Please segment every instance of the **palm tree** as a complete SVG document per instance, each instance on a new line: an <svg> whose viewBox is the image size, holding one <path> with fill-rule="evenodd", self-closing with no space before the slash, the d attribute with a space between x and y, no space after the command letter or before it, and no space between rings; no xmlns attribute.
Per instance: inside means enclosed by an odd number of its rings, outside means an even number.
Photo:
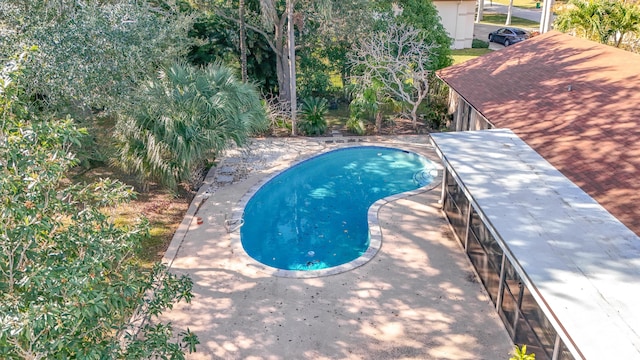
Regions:
<svg viewBox="0 0 640 360"><path fill-rule="evenodd" d="M614 19L612 23L615 27L615 36L614 45L619 48L625 35L629 33L633 33L637 34L640 33L640 7L635 3L617 2L613 4L613 9L612 14Z"/></svg>
<svg viewBox="0 0 640 360"><path fill-rule="evenodd" d="M161 70L159 77L149 82L142 87L135 104L128 114L118 119L115 137L118 154L114 163L126 171L137 174L146 191L150 181L155 181L174 189L204 167L206 159L222 151L232 144L243 145L251 134L266 129L267 123L258 94L253 86L237 80L230 69L219 64L212 64L204 68L195 68L183 63L177 63Z"/></svg>
<svg viewBox="0 0 640 360"><path fill-rule="evenodd" d="M629 4L624 3L598 0L570 0L566 5L559 9L555 24L556 29L565 32L572 32L581 37L607 44L613 41L613 45L619 47L626 33L640 33L640 8L633 3Z"/></svg>

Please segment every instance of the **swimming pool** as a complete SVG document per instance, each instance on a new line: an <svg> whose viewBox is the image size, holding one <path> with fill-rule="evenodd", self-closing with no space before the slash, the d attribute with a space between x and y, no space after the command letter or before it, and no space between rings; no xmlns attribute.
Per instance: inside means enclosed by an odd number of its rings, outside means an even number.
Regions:
<svg viewBox="0 0 640 360"><path fill-rule="evenodd" d="M431 183L437 173L435 164L422 156L403 150L373 146L361 146L336 150L314 157L290 168L279 174L260 187L247 203L243 213L244 225L240 231L242 247L248 255L263 264L278 269L300 271L327 269L345 264L361 257L370 247L370 235L367 218L369 207L378 200L392 195L414 190Z"/></svg>

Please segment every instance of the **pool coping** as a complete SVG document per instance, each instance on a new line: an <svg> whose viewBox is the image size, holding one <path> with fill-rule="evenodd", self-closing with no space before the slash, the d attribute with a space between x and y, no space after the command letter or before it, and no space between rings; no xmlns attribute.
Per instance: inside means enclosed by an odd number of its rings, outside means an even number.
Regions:
<svg viewBox="0 0 640 360"><path fill-rule="evenodd" d="M236 221L243 218L245 208L248 202L257 191L270 181L289 169L300 164L327 153L357 147L376 147L406 151L422 156L431 162L437 172L432 182L417 189L385 197L374 202L368 209L367 216L370 239L368 248L361 256L347 263L325 269L311 270L285 270L269 266L258 261L249 255L242 245L239 228L229 233L236 256L241 256L246 263L261 272L275 277L307 279L334 275L350 271L364 265L372 260L382 247L382 229L379 222L378 213L383 206L393 201L430 191L440 186L443 168L440 162L412 149L403 148L396 144L381 144L377 142L368 143L347 143L337 148L327 149L315 154L293 162L285 169L266 175L247 190L233 208L231 220Z"/></svg>

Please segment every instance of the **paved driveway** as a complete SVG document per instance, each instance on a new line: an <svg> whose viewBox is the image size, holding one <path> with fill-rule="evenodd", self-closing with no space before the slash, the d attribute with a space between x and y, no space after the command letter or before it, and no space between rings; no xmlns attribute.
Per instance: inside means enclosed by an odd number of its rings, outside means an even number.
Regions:
<svg viewBox="0 0 640 360"><path fill-rule="evenodd" d="M489 33L504 26L493 25L487 24L480 24L476 23L474 26L474 39L478 39L483 41L488 42L488 37ZM500 44L496 43L489 43L489 48L493 50L499 50L504 48L504 46Z"/></svg>
<svg viewBox="0 0 640 360"><path fill-rule="evenodd" d="M474 39L478 39L487 42L489 33L505 26L506 25L495 25L474 23ZM512 11L512 16L523 18L533 21L540 22L540 19L542 11L541 9L526 9L514 7ZM507 6L495 3L496 4L485 3L484 12L491 13L506 14L508 10ZM489 49L495 50L504 49L503 45L495 43L490 43ZM538 31L538 28L524 28L525 30L532 31Z"/></svg>

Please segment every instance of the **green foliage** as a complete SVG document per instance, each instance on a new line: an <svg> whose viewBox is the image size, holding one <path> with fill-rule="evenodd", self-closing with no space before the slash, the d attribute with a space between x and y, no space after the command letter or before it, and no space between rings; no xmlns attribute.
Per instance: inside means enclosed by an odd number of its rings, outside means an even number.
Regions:
<svg viewBox="0 0 640 360"><path fill-rule="evenodd" d="M127 114L119 118L116 127L116 146L118 153L115 163L126 171L137 174L144 185L155 180L170 188L176 188L178 184L188 180L205 165L205 160L230 146L232 141L242 146L251 134L263 131L268 127L262 105L254 86L238 81L230 69L220 64L212 64L204 68L196 68L180 62L162 69L158 78L150 81L141 88L134 105Z"/></svg>
<svg viewBox="0 0 640 360"><path fill-rule="evenodd" d="M350 67L347 56L348 51L362 38L371 35L374 15L374 3L367 0L352 0L348 1L332 1L320 11L316 7L308 6L300 7L306 15L304 29L297 40L301 48L296 52L299 59L298 66L298 82L302 98L309 96L334 97L343 95L336 92L335 86L347 84L350 73ZM329 81L332 75L340 78L340 81L333 82Z"/></svg>
<svg viewBox="0 0 640 360"><path fill-rule="evenodd" d="M450 54L451 39L442 24L437 10L431 1L417 0L398 0L396 4L402 9L402 13L398 16L393 18L397 25L404 24L419 29L422 33L425 42L433 46L430 52L430 62L433 70L440 69L451 65L452 61ZM390 2L382 1L382 8L387 11L390 11L390 6L395 3Z"/></svg>
<svg viewBox="0 0 640 360"><path fill-rule="evenodd" d="M634 3L628 3L616 1L600 0L569 0L567 4L558 8L554 27L559 30L565 32L572 32L579 36L605 44L611 44L619 48L627 34L635 34L636 36L640 34L640 6Z"/></svg>
<svg viewBox="0 0 640 360"><path fill-rule="evenodd" d="M117 227L107 210L134 197L132 189L119 182L106 179L90 184L67 184L66 174L77 161L69 149L84 135L70 120L40 119L28 112L23 99L22 83L15 64L3 69L0 78L0 258L0 359L71 359L184 358L183 345L193 350L198 338L188 331L173 338L171 327L161 323L138 326L136 337L129 322L133 313L154 321L161 312L181 300L190 301L192 284L189 278L168 273L165 267L157 264L152 271L141 272L133 260L133 255L147 229L144 221L130 227Z"/></svg>
<svg viewBox="0 0 640 360"><path fill-rule="evenodd" d="M379 87L374 86L370 86L356 95L349 105L350 114L350 118L361 119L365 119L369 120L373 119L380 110L382 100L379 100L380 93L379 92Z"/></svg>
<svg viewBox="0 0 640 360"><path fill-rule="evenodd" d="M449 113L449 90L448 86L434 75L432 75L429 80L429 92L425 102L425 110L423 115L426 125L433 129L439 130L445 127L450 116Z"/></svg>
<svg viewBox="0 0 640 360"><path fill-rule="evenodd" d="M37 45L41 50L30 58L32 64L25 76L25 90L29 96L40 99L40 104L43 108L56 110L65 114L72 112L76 118L89 116L91 110L110 110L117 109L126 102L131 91L161 65L186 52L190 44L186 31L192 26L190 18L182 14L168 1L153 6L150 2L133 0L91 1L59 0L53 3L40 0L0 1L0 23L6 29L0 37L0 54L20 53L25 46Z"/></svg>
<svg viewBox="0 0 640 360"><path fill-rule="evenodd" d="M81 145L73 147L81 165L88 167L105 162L112 156L108 141L99 143L98 139L106 137L94 119L96 114L109 116L122 110L134 90L162 64L186 53L191 43L186 34L192 22L190 17L180 13L170 0L152 4L147 1L123 0L104 1L72 0L58 0L54 2L38 0L22 0L18 1L0 1L0 54L11 54L21 52L26 47L37 45L39 50L30 56L30 65L24 76L24 92L29 99L37 102L31 110L63 117L70 113L78 126L89 128L90 134L81 140Z"/></svg>
<svg viewBox="0 0 640 360"><path fill-rule="evenodd" d="M347 120L346 125L347 129L352 132L358 135L364 135L366 132L366 126L365 122L361 119L355 117L351 117Z"/></svg>
<svg viewBox="0 0 640 360"><path fill-rule="evenodd" d="M514 355L508 360L535 360L535 354L527 354L527 346L523 344L521 348L517 345L516 344L514 351Z"/></svg>
<svg viewBox="0 0 640 360"><path fill-rule="evenodd" d="M489 48L489 43L486 41L481 40L479 39L475 39L475 37L472 41L472 48L484 49Z"/></svg>
<svg viewBox="0 0 640 360"><path fill-rule="evenodd" d="M325 117L328 110L328 103L325 98L310 97L303 99L300 110L301 118L298 125L300 130L307 135L313 136L316 135L322 135L326 132L327 124Z"/></svg>
<svg viewBox="0 0 640 360"><path fill-rule="evenodd" d="M329 72L329 67L324 64L320 55L316 53L307 51L300 51L296 54L301 58L298 64L298 73L297 80L298 94L301 98L316 97L328 97L332 95L331 92L332 89Z"/></svg>
<svg viewBox="0 0 640 360"><path fill-rule="evenodd" d="M234 21L223 18L215 14L203 14L196 19L192 30L188 33L190 37L196 40L187 57L192 64L201 66L222 61L226 66L233 67L239 70L239 61L238 24ZM263 93L274 93L277 89L278 81L276 73L276 58L275 54L264 37L251 29L246 30L246 40L248 52L247 61L247 69L249 78L259 86Z"/></svg>

